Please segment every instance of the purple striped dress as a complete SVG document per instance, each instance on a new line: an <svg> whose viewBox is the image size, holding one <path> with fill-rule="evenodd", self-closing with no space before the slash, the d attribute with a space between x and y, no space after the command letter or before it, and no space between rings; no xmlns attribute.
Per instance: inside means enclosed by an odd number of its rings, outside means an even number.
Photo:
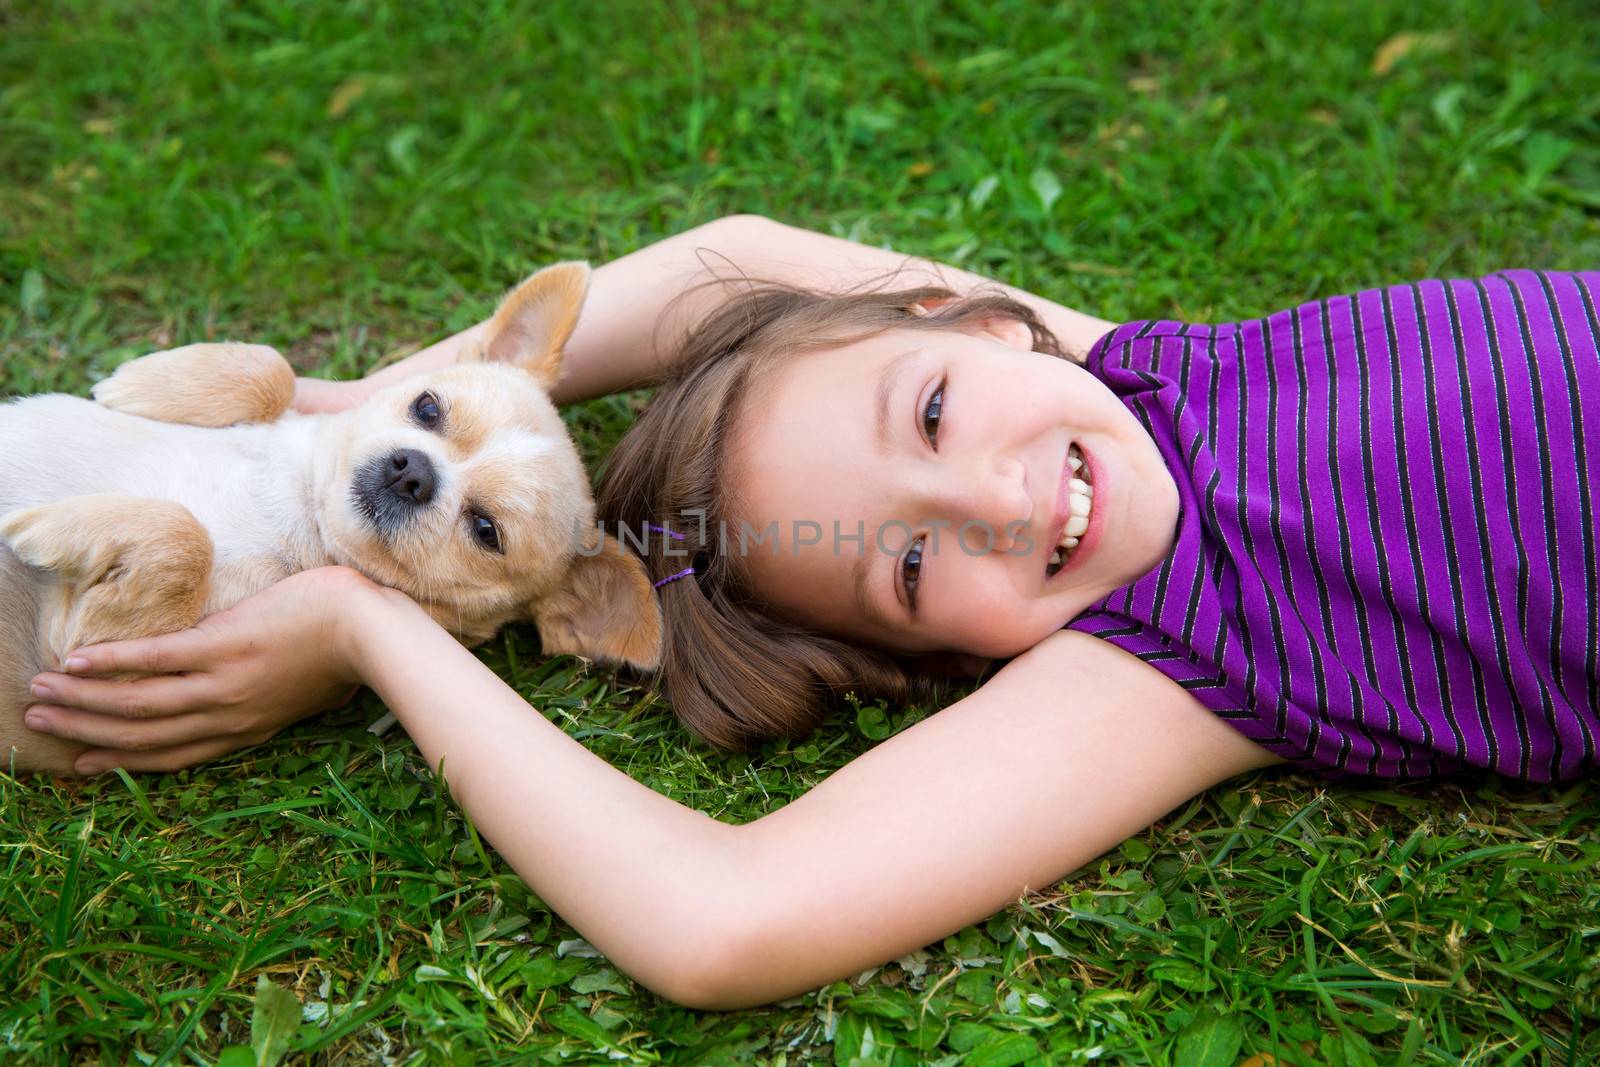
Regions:
<svg viewBox="0 0 1600 1067"><path fill-rule="evenodd" d="M1596 516L1600 511L1600 273L1508 271L1473 280L1427 281L1330 298L1256 320L1218 326L1140 320L1120 326L1096 342L1086 364L1143 421L1174 473L1181 499L1174 550L1157 568L1099 602L1067 625L1110 641L1170 676L1245 736L1323 779L1430 777L1479 767L1531 782L1567 779L1600 771L1600 613Z"/></svg>

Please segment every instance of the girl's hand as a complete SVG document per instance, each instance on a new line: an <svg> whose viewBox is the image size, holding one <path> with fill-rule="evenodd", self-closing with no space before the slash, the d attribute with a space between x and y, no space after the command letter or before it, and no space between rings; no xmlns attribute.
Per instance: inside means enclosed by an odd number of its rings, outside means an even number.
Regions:
<svg viewBox="0 0 1600 1067"><path fill-rule="evenodd" d="M264 741L293 722L349 701L362 682L351 662L348 622L354 603L379 588L351 568L327 567L296 574L227 610L210 616L191 629L161 636L90 646L67 654L68 673L44 672L33 679L34 704L25 711L27 727L92 746L75 762L78 773L91 775L118 766L131 770L170 770L188 766ZM117 681L106 676L141 671L146 677Z"/></svg>

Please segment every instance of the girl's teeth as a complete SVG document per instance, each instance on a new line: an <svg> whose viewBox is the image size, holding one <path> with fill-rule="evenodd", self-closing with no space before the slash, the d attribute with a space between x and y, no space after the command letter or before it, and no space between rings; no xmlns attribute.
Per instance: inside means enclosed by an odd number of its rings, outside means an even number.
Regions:
<svg viewBox="0 0 1600 1067"><path fill-rule="evenodd" d="M1093 485L1078 475L1085 467L1077 446L1073 445L1069 448L1068 463L1073 473L1068 482L1069 500L1069 518L1063 530L1062 540L1051 554L1050 563L1051 568L1059 568L1064 562L1068 554L1079 545L1081 536L1086 532L1092 510L1093 494Z"/></svg>
<svg viewBox="0 0 1600 1067"><path fill-rule="evenodd" d="M1074 477L1074 489L1081 483L1085 487L1091 487L1089 471L1079 448L1076 444L1070 444L1068 452L1067 461Z"/></svg>

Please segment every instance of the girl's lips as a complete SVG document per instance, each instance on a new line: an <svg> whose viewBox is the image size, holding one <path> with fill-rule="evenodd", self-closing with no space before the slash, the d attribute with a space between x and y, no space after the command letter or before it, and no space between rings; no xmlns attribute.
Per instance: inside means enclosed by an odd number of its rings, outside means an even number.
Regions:
<svg viewBox="0 0 1600 1067"><path fill-rule="evenodd" d="M1093 500L1089 517L1089 525L1079 539L1079 545L1071 551L1061 568L1046 578L1047 584L1075 570L1094 554L1102 535L1107 494L1105 476L1096 456L1079 441L1069 442L1067 452L1070 456L1072 444L1076 445L1090 476L1087 480L1093 486ZM1059 543L1067 522L1069 497L1067 486L1073 475L1070 465L1064 456L1060 486L1051 531L1054 539L1049 543L1052 550Z"/></svg>

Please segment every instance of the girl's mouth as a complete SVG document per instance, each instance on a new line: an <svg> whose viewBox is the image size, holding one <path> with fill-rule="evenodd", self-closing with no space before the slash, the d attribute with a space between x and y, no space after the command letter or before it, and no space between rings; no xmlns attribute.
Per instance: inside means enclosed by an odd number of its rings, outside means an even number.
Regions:
<svg viewBox="0 0 1600 1067"><path fill-rule="evenodd" d="M1047 581L1063 570L1071 568L1088 550L1084 543L1090 529L1095 506L1092 468L1077 443L1073 442L1069 447L1063 472L1062 494L1066 505L1064 521L1056 544L1052 550L1046 568Z"/></svg>

